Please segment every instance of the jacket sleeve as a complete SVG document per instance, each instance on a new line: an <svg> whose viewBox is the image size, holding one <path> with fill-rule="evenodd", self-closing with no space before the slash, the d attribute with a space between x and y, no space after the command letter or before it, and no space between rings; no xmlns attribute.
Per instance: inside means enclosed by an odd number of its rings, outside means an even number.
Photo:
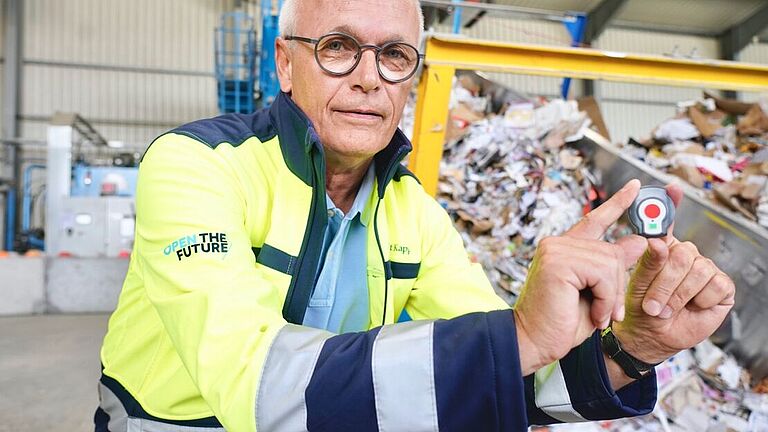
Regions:
<svg viewBox="0 0 768 432"><path fill-rule="evenodd" d="M656 382L654 374L614 392L610 384L599 342L599 332L561 359L525 378L525 397L527 414L530 424L547 424L559 422L574 422L609 419L647 414L652 410L656 400ZM422 268L406 307L409 314L415 319L426 319L434 317L451 318L457 315L478 311L484 311L508 307L494 292L480 266L469 261L460 236L454 227L448 215L430 196L425 206L426 219L422 226L424 236ZM513 395L522 399L523 394Z"/></svg>
<svg viewBox="0 0 768 432"><path fill-rule="evenodd" d="M134 256L148 299L154 307L177 354L200 393L222 424L229 430L254 431L253 409L261 368L270 345L285 323L280 314L280 292L256 269L250 239L245 226L247 210L241 186L225 156L235 149L223 143L215 150L198 141L178 134L167 134L154 141L141 162L137 190L137 218Z"/></svg>

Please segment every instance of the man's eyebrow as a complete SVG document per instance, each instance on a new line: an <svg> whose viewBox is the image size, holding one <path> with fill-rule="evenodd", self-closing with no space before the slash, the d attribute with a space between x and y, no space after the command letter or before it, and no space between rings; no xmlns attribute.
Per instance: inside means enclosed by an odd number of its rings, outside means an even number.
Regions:
<svg viewBox="0 0 768 432"><path fill-rule="evenodd" d="M365 36L360 34L353 29L347 25L340 25L331 29L330 32L339 32L347 34L361 41ZM404 38L401 36L393 33L388 35L383 41L378 41L379 44L383 44L391 42L403 42Z"/></svg>

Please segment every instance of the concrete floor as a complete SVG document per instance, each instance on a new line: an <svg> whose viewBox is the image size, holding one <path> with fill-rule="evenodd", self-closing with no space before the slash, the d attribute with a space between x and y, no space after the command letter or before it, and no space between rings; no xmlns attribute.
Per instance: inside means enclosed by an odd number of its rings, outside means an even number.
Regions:
<svg viewBox="0 0 768 432"><path fill-rule="evenodd" d="M96 387L100 371L99 349L106 330L108 315L39 315L20 317L0 317L0 432L79 431L93 431L92 417L98 400Z"/></svg>

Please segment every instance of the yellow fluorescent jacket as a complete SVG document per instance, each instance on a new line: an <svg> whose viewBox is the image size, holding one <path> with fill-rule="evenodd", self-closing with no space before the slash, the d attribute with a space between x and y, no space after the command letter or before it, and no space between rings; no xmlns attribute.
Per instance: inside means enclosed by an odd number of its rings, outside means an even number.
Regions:
<svg viewBox="0 0 768 432"><path fill-rule="evenodd" d="M104 377L121 399L136 401L144 416L181 422L215 417L228 431L256 431L260 397L268 407L271 392L266 390L267 354L274 350L273 361L298 357L274 341L287 326L306 340L334 340L333 335L299 327L314 279L325 222L324 160L321 146L310 123L286 95L280 95L271 109L248 115L228 115L187 125L158 137L146 152L140 167L135 246L117 309L111 317L101 353ZM469 263L461 240L446 213L399 163L411 146L398 130L390 145L375 157L376 185L363 217L376 223L368 223L367 270L371 329L394 322L404 308L414 320L453 318L470 312L506 309L507 305L495 295L479 265ZM266 419L261 423L279 426L280 420ZM317 347L314 361L325 361ZM301 384L319 377L307 376ZM264 409L265 417L276 411Z"/></svg>

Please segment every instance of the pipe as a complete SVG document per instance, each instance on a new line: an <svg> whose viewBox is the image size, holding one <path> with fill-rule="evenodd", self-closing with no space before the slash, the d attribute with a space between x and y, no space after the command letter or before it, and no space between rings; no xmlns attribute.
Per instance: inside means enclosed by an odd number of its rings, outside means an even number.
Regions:
<svg viewBox="0 0 768 432"><path fill-rule="evenodd" d="M458 6L454 8L453 15L453 23L452 30L453 34L460 34L460 29L462 18L462 6ZM461 0L453 0L453 3L461 3Z"/></svg>
<svg viewBox="0 0 768 432"><path fill-rule="evenodd" d="M30 229L31 221L32 204L31 203L31 174L33 170L40 169L45 169L46 166L41 164L30 164L25 169L23 175L23 183L22 208L22 214L21 231L26 232Z"/></svg>
<svg viewBox="0 0 768 432"><path fill-rule="evenodd" d="M13 250L15 235L15 226L16 204L16 192L15 188L12 184L7 191L6 196L6 222L5 245L5 249L9 251Z"/></svg>

